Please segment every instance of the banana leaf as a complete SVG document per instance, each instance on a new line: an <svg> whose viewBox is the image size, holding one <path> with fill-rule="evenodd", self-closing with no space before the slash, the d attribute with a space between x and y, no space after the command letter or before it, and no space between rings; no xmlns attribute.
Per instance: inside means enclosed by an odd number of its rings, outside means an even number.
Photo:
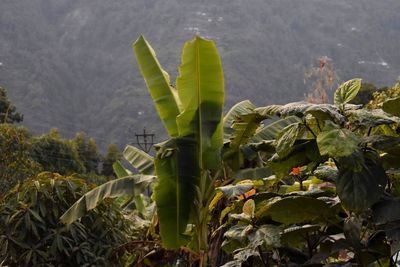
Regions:
<svg viewBox="0 0 400 267"><path fill-rule="evenodd" d="M295 116L291 116L284 118L274 122L258 130L254 135L249 141L249 143L258 143L269 140L275 140L282 130L289 125L296 123L301 122L301 119Z"/></svg>
<svg viewBox="0 0 400 267"><path fill-rule="evenodd" d="M123 155L126 160L136 169L137 169L139 173L143 174L150 175L154 174L154 158L145 152L133 146L128 145L123 152Z"/></svg>
<svg viewBox="0 0 400 267"><path fill-rule="evenodd" d="M150 184L155 180L155 176L145 175L134 175L112 180L97 187L86 193L67 210L60 218L61 222L66 224L70 224L82 217L89 211L97 206L99 202L107 198L113 198L121 196L134 196L139 194Z"/></svg>
<svg viewBox="0 0 400 267"><path fill-rule="evenodd" d="M233 122L241 115L247 114L253 112L255 108L255 106L248 100L244 100L234 105L228 112L225 116L224 119L224 137L225 141L229 141L231 135L234 131L232 127Z"/></svg>
<svg viewBox="0 0 400 267"><path fill-rule="evenodd" d="M185 138L174 138L156 146L157 152L155 160L155 165L158 181L154 189L154 198L156 203L160 226L160 233L164 247L170 249L177 249L188 242L183 234L189 221L189 215L195 198L196 188L200 175L200 170L197 163L198 159L196 144L193 139Z"/></svg>
<svg viewBox="0 0 400 267"><path fill-rule="evenodd" d="M199 165L202 170L219 168L221 159L220 153L223 143L223 116L224 94L224 81L221 61L216 47L214 42L198 37L196 37L184 45L181 65L179 69L179 75L176 82L177 91L182 104L183 111L177 118L179 136L193 139L198 145Z"/></svg>
<svg viewBox="0 0 400 267"><path fill-rule="evenodd" d="M234 130L230 138L231 138L230 146L237 149L238 148L242 145L246 143L249 139L253 137L255 132L259 128L261 123L265 118L262 117L258 114L254 112L252 113L240 115L238 119L233 123L232 127Z"/></svg>
<svg viewBox="0 0 400 267"><path fill-rule="evenodd" d="M156 57L155 52L143 36L140 36L133 45L133 47L140 70L145 80L147 86L157 110L158 114L170 136L178 136L178 131L176 123L176 116L180 113L179 106L179 102L173 89L170 85L169 75L162 68Z"/></svg>
<svg viewBox="0 0 400 267"><path fill-rule="evenodd" d="M262 115L277 115L281 117L294 116L301 118L305 117L306 115L310 114L319 120L330 120L335 122L339 124L345 121L345 116L341 115L337 106L330 104L316 104L304 102L295 102L284 105L273 105L265 107L261 107L254 110Z"/></svg>
<svg viewBox="0 0 400 267"><path fill-rule="evenodd" d="M135 207L138 212L143 216L145 216L145 204L143 200L142 196L140 193L133 196L132 196L126 201L121 206L123 209L129 205L134 201ZM118 178L126 177L131 175L131 172L123 167L120 161L116 161L113 165L113 169Z"/></svg>
<svg viewBox="0 0 400 267"><path fill-rule="evenodd" d="M223 124L222 115L224 99L224 83L221 62L215 44L211 41L197 37L185 44L182 55L182 60L176 85L183 112L177 118L179 137L175 138L156 146L157 152L155 160L155 166L158 179L158 183L154 189L154 195L160 222L160 231L164 248L175 249L187 243L184 233L189 220L189 215L194 205L196 195L201 184L201 179L207 176L201 174L210 169L217 169L220 165L220 153L223 143Z"/></svg>
<svg viewBox="0 0 400 267"><path fill-rule="evenodd" d="M114 173L116 174L117 178L121 178L123 177L130 176L132 173L128 170L124 168L120 161L117 161L112 164L113 169Z"/></svg>

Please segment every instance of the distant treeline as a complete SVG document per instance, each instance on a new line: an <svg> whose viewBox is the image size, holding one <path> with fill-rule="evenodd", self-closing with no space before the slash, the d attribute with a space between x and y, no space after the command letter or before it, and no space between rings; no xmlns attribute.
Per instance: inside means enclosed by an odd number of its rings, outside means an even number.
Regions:
<svg viewBox="0 0 400 267"><path fill-rule="evenodd" d="M104 156L99 151L95 140L89 137L83 132L77 133L73 139L66 139L62 137L57 129L53 129L48 133L38 136L33 135L27 128L14 124L23 121L23 116L18 112L13 104L8 100L5 88L0 88L0 181L1 187L0 192L5 192L20 181L35 175L43 171L48 171L65 175L79 174L81 177L85 177L92 182L97 182L112 178L114 174L112 168L112 164L120 158L120 153L115 144L110 144Z"/></svg>

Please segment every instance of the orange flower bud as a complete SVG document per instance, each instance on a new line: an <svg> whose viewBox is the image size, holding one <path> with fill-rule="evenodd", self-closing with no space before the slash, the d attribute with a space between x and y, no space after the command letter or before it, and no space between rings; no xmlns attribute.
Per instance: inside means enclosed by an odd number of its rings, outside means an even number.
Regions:
<svg viewBox="0 0 400 267"><path fill-rule="evenodd" d="M292 168L291 174L294 175L299 175L301 172L301 168L299 167L296 167Z"/></svg>
<svg viewBox="0 0 400 267"><path fill-rule="evenodd" d="M251 190L247 192L242 195L239 196L239 199L242 200L249 197L254 195L256 194L256 190L255 189L251 189Z"/></svg>

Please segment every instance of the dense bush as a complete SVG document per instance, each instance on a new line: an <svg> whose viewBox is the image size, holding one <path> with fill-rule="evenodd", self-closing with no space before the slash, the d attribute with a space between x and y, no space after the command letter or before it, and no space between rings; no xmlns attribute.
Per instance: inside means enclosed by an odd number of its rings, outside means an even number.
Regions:
<svg viewBox="0 0 400 267"><path fill-rule="evenodd" d="M125 219L118 206L112 201L104 201L80 220L68 226L61 224L59 218L80 196L90 188L83 180L73 177L65 177L57 174L47 173L41 173L35 178L27 180L7 193L1 200L0 209L0 261L7 265L15 266L99 266L114 265L119 259L111 259L115 248L129 241L131 234L131 226L129 221Z"/></svg>
<svg viewBox="0 0 400 267"><path fill-rule="evenodd" d="M78 152L72 144L66 140L61 138L57 132L53 130L53 131L48 134L46 134L32 138L32 147L31 154L34 159L43 166L43 169L47 171L59 173L63 175L69 175L75 173L85 173L85 168L83 162L80 160Z"/></svg>
<svg viewBox="0 0 400 267"><path fill-rule="evenodd" d="M383 102L387 101L388 99L400 97L400 82L399 82L394 85L394 86L390 88L386 88L386 90L382 90L374 92L373 94L373 98L368 105L369 108L377 108L382 107Z"/></svg>
<svg viewBox="0 0 400 267"><path fill-rule="evenodd" d="M4 88L0 87L0 123L17 123L22 121L24 116L16 111L16 107L9 101L6 90Z"/></svg>
<svg viewBox="0 0 400 267"><path fill-rule="evenodd" d="M0 124L0 193L4 193L20 181L26 179L27 177L35 175L42 167L32 159L29 152L31 148L30 135L26 129L22 127L9 124Z"/></svg>
<svg viewBox="0 0 400 267"><path fill-rule="evenodd" d="M77 152L84 166L86 173L99 174L99 164L101 160L101 156L98 150L96 142L93 138L88 138L84 132L80 132L75 135L75 138L71 141Z"/></svg>

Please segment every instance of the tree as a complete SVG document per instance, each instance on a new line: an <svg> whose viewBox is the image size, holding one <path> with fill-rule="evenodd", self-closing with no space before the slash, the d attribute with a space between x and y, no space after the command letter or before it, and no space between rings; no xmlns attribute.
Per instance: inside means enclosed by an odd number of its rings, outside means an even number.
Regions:
<svg viewBox="0 0 400 267"><path fill-rule="evenodd" d="M11 103L7 97L7 94L5 89L1 87L0 88L0 123L17 123L22 121L23 119L23 115L17 112L16 111L16 107Z"/></svg>
<svg viewBox="0 0 400 267"><path fill-rule="evenodd" d="M35 162L29 153L30 148L31 150L30 136L29 132L25 128L16 126L9 124L0 124L0 193L3 193L19 182L34 175L40 171L41 167L38 163Z"/></svg>
<svg viewBox="0 0 400 267"><path fill-rule="evenodd" d="M87 155L85 163L85 166L87 170L87 172L90 172L99 173L98 165L99 165L101 159L98 150L96 142L93 138L91 138L88 140L87 147Z"/></svg>
<svg viewBox="0 0 400 267"><path fill-rule="evenodd" d="M72 141L73 145L77 151L79 157L83 164L85 168L86 173L94 173L98 174L98 166L101 159L98 150L97 145L94 139L92 138L88 139L85 133L81 132L82 133L77 133L75 137Z"/></svg>
<svg viewBox="0 0 400 267"><path fill-rule="evenodd" d="M75 173L85 173L85 167L81 160L80 160L78 152L72 144L66 140L62 139L56 131L52 130L49 134L47 134L37 137L32 138L32 144L31 155L36 161L42 165L44 170L59 173L63 175Z"/></svg>
<svg viewBox="0 0 400 267"><path fill-rule="evenodd" d="M108 147L107 152L103 160L102 172L101 173L102 175L110 177L115 177L115 176L112 165L117 161L121 159L121 154L117 148L115 144L110 144Z"/></svg>

